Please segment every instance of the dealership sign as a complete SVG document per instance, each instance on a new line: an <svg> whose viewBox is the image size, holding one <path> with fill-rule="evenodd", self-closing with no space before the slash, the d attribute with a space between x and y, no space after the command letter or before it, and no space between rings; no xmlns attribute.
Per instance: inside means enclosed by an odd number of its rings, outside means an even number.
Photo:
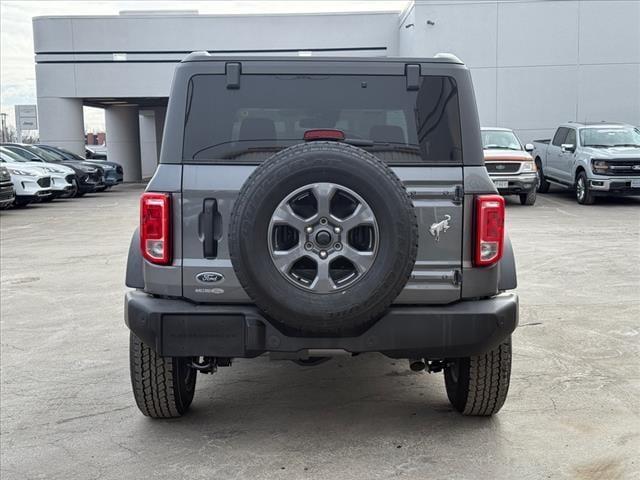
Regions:
<svg viewBox="0 0 640 480"><path fill-rule="evenodd" d="M37 109L36 105L15 105L15 109L16 127L18 131L27 130L38 130Z"/></svg>

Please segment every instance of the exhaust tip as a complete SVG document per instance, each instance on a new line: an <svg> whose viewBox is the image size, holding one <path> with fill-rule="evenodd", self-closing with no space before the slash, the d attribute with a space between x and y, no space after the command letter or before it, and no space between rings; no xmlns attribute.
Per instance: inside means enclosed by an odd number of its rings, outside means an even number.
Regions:
<svg viewBox="0 0 640 480"><path fill-rule="evenodd" d="M422 359L411 359L409 360L410 364L410 369L415 372L423 371L425 369L426 365L424 360Z"/></svg>

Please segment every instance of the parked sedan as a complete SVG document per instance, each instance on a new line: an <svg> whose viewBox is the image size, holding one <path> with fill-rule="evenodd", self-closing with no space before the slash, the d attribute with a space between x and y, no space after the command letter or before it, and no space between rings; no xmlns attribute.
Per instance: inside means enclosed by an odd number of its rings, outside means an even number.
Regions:
<svg viewBox="0 0 640 480"><path fill-rule="evenodd" d="M2 162L2 167L6 168L9 172L15 193L14 205L19 206L24 206L32 202L46 200L52 197L51 182L51 176L41 168L32 165L25 161L16 161L4 151L0 148L0 162Z"/></svg>
<svg viewBox="0 0 640 480"><path fill-rule="evenodd" d="M86 159L81 156L62 148L50 146L48 145L38 144L35 146L41 149L56 157L61 161L69 161L82 162L86 165L91 165L99 167L104 170L104 181L107 189L123 182L123 169L121 165L115 162L103 160L92 160Z"/></svg>
<svg viewBox="0 0 640 480"><path fill-rule="evenodd" d="M517 136L512 130L504 128L482 128L481 133L484 152L485 165L490 177L501 195L518 195L521 203L525 205L535 205L538 178L536 171L536 166L531 156L528 152L534 149L531 144L523 145Z"/></svg>
<svg viewBox="0 0 640 480"><path fill-rule="evenodd" d="M11 175L8 169L4 166L0 166L0 208L4 209L13 204L15 197L15 190L12 181Z"/></svg>
<svg viewBox="0 0 640 480"><path fill-rule="evenodd" d="M36 162L46 167L66 171L66 178L70 188L65 188L69 195L81 196L87 193L95 192L99 188L104 185L103 178L103 172L101 168L92 166L79 165L78 162L61 162L46 152L32 145L18 144L4 144L4 147L19 155L24 159L30 162ZM57 182L54 176L54 192L57 187Z"/></svg>

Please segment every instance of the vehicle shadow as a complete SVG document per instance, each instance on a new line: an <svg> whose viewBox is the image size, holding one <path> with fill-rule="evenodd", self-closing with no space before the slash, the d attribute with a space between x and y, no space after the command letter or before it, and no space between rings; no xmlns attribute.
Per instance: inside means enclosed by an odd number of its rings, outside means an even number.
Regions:
<svg viewBox="0 0 640 480"><path fill-rule="evenodd" d="M397 442L401 449L403 439L420 439L426 448L430 443L441 441L443 435L452 438L469 435L482 437L500 428L499 417L464 417L452 408L447 400L442 373L435 374L417 373L409 370L407 360L392 360L377 353L333 360L315 367L301 367L288 361L271 362L266 356L251 360L241 360L229 370L221 369L213 376L199 376L195 400L189 413L180 419L159 422L141 421L137 425L147 438L164 438L159 433L166 432L169 437L180 436L184 442L188 438L198 439L203 435L239 438L250 435L253 446L283 434L289 439L306 439L321 449L324 440L330 441L332 450L339 443L361 442L374 437L379 442ZM499 435L490 441L499 442Z"/></svg>

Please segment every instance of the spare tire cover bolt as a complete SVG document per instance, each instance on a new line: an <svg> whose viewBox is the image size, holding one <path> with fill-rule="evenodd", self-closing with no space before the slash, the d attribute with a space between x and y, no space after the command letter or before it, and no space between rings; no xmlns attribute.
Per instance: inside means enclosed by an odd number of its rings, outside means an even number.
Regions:
<svg viewBox="0 0 640 480"><path fill-rule="evenodd" d="M313 231L313 227L311 226L307 226L305 229L306 233L312 233Z"/></svg>
<svg viewBox="0 0 640 480"><path fill-rule="evenodd" d="M340 227L336 226L335 228L334 226L334 233L338 234L342 232L340 231L342 231Z"/></svg>
<svg viewBox="0 0 640 480"><path fill-rule="evenodd" d="M325 259L327 256L327 252L325 251L320 251L320 253L319 254L322 259Z"/></svg>

